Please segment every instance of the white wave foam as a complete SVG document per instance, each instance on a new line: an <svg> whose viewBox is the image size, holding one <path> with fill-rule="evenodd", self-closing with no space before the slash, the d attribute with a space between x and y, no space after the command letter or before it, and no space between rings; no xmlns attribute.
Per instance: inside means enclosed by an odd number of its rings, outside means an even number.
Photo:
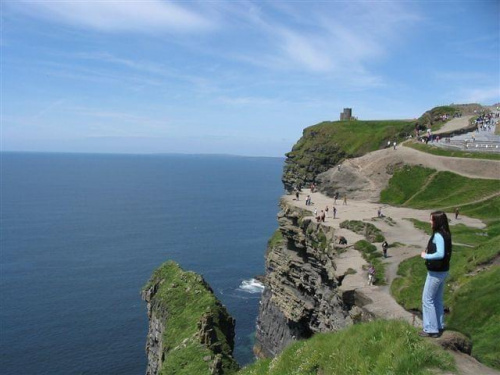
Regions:
<svg viewBox="0 0 500 375"><path fill-rule="evenodd" d="M264 290L264 286L261 282L253 278L249 280L243 280L238 289L245 292L254 294L256 293L260 293Z"/></svg>

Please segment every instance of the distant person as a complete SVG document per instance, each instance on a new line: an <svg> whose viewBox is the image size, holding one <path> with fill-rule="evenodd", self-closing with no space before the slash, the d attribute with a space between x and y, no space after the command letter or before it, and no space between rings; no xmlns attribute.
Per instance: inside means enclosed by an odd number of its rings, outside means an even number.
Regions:
<svg viewBox="0 0 500 375"><path fill-rule="evenodd" d="M397 144L395 140L393 143L393 149L396 150L396 146Z"/></svg>
<svg viewBox="0 0 500 375"><path fill-rule="evenodd" d="M378 212L377 210L377 215L379 218L383 217L382 211L382 207L379 207Z"/></svg>
<svg viewBox="0 0 500 375"><path fill-rule="evenodd" d="M387 148L390 148L391 144L391 143L390 139L387 143Z"/></svg>
<svg viewBox="0 0 500 375"><path fill-rule="evenodd" d="M387 241L385 241L382 243L382 247L383 253L384 258L387 258L387 253L388 245Z"/></svg>
<svg viewBox="0 0 500 375"><path fill-rule="evenodd" d="M425 259L425 263L428 270L422 296L423 330L418 334L423 337L439 337L444 329L444 309L443 300L445 281L448 274L450 260L452 253L452 240L447 217L443 211L436 211L431 213L430 218L431 227L433 233L428 243L426 250L421 253L421 257Z"/></svg>
<svg viewBox="0 0 500 375"><path fill-rule="evenodd" d="M328 204L325 208L325 214L328 215L329 209Z"/></svg>
<svg viewBox="0 0 500 375"><path fill-rule="evenodd" d="M317 210L315 207L314 212L314 217L317 217Z"/></svg>
<svg viewBox="0 0 500 375"><path fill-rule="evenodd" d="M347 245L347 241L345 237L341 236L339 238L339 244L343 245Z"/></svg>
<svg viewBox="0 0 500 375"><path fill-rule="evenodd" d="M336 202L339 197L339 193L337 191L334 196L334 204L336 204Z"/></svg>
<svg viewBox="0 0 500 375"><path fill-rule="evenodd" d="M322 209L320 217L320 222L325 222L326 215L324 211Z"/></svg>
<svg viewBox="0 0 500 375"><path fill-rule="evenodd" d="M368 270L368 284L369 286L373 285L373 284L375 280L375 275L376 271L373 265L371 264L370 263Z"/></svg>
<svg viewBox="0 0 500 375"><path fill-rule="evenodd" d="M343 205L347 205L347 195L344 195L343 201Z"/></svg>
<svg viewBox="0 0 500 375"><path fill-rule="evenodd" d="M333 219L336 219L337 210L336 207L333 207Z"/></svg>
<svg viewBox="0 0 500 375"><path fill-rule="evenodd" d="M455 219L458 220L459 213L459 209L458 206L455 210Z"/></svg>
<svg viewBox="0 0 500 375"><path fill-rule="evenodd" d="M299 201L299 191L297 190L295 194L296 196L296 200Z"/></svg>

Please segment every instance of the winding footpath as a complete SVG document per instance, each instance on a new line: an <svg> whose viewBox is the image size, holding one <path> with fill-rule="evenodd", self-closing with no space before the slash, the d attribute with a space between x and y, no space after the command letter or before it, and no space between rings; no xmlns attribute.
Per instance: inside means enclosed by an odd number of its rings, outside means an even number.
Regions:
<svg viewBox="0 0 500 375"><path fill-rule="evenodd" d="M345 276L339 290L355 290L366 303L363 307L378 317L386 319L403 319L415 326L421 326L421 321L418 317L402 308L391 295L389 288L397 273L398 266L403 260L419 255L427 243L428 235L416 228L408 218L428 222L431 210L419 210L402 207L394 207L378 203L381 191L387 184L391 176L387 171L387 166L393 164L407 164L420 165L442 171L449 171L469 178L492 179L500 179L500 161L490 160L445 157L425 153L408 147L400 146L396 150L392 148L376 151L358 158L346 160L339 168L334 168L327 172L333 175L333 181L337 173L337 181L342 181L347 172L362 175L366 182L364 188L354 195L356 199L347 201L346 206L340 198L334 205L334 199L319 192L312 193L307 189L302 190L299 201L293 195L287 195L282 198L289 204L311 212L311 219L315 220L312 216L312 211L317 208L318 214L328 206L328 217L323 225L335 228L335 236L344 236L348 242L347 249L336 258L337 274L342 275L350 268L357 272ZM340 228L339 224L346 220L357 220L372 223L382 231L388 243L401 242L402 246L389 248L388 257L384 261L386 267L385 286L367 286L367 264L358 251L353 249L351 245L364 237L349 230ZM455 352L451 352L455 358L459 372L464 375L493 374L500 374L499 372L483 365L470 356ZM463 224L470 227L481 228L486 226L479 220L461 215L456 221L453 217L449 225ZM306 195L311 195L312 206L305 206ZM468 118L461 118L460 124L468 125ZM383 218L377 216L378 208L382 208ZM337 209L336 219L332 216L333 206ZM375 244L381 252L381 244ZM478 202L487 199L482 197Z"/></svg>

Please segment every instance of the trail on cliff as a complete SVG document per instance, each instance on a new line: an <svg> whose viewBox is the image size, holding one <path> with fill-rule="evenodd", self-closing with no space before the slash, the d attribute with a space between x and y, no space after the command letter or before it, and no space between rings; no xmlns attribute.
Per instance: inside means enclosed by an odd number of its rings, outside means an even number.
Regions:
<svg viewBox="0 0 500 375"><path fill-rule="evenodd" d="M312 213L310 218L315 221L312 212L315 208L319 213L328 206L330 214L322 225L333 228L336 237L341 236L345 237L348 242L347 249L335 258L337 276L346 274L339 288L340 292L355 291L359 299L364 301L363 309L381 319L402 319L415 326L421 326L421 321L419 317L400 306L390 294L390 286L397 274L398 266L403 260L419 255L428 240L428 235L415 227L409 218L424 221L428 220L431 210L420 210L403 207L394 207L364 200L349 200L345 206L341 200L334 204L334 199L319 192L312 193L305 188L297 201L293 195L287 195L282 198L287 204ZM386 268L385 279L386 285L376 286L368 286L367 279L367 262L362 258L361 253L353 248L352 244L365 237L344 228L340 228L340 223L346 220L357 220L371 223L381 230L389 243L400 243L400 246L389 248L388 257L384 261ZM489 374L500 374L499 372L482 364L470 356L461 353L450 351L455 359L460 374L466 375ZM450 223L452 227L459 224L477 228L485 228L484 223L480 220L461 215L458 219L452 219ZM309 194L313 205L306 206L305 198ZM377 216L377 212L381 208L384 215L383 219ZM337 209L335 220L332 215L333 206ZM381 243L375 243L377 247L381 252Z"/></svg>
<svg viewBox="0 0 500 375"><path fill-rule="evenodd" d="M434 155L423 152L407 147L403 144L396 149L388 148L369 153L361 157L345 160L339 168L333 168L321 174L317 178L320 190L331 197L336 191L345 194L354 199L365 199L375 202L379 200L380 193L387 185L391 177L394 167L401 166L405 164L418 165L434 169L438 171L448 171L468 178L485 179L498 179L500 175L500 161L492 160L447 157Z"/></svg>

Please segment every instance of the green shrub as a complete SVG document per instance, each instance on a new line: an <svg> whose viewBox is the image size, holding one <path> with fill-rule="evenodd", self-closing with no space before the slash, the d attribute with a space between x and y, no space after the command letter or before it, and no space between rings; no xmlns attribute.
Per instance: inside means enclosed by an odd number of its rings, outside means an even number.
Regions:
<svg viewBox="0 0 500 375"><path fill-rule="evenodd" d="M374 284L379 285L385 285L385 264L381 262L379 258L383 257L381 253L377 252L377 248L372 244L365 240L360 240L354 244L354 248L362 253L362 257L369 263L373 265L376 271Z"/></svg>
<svg viewBox="0 0 500 375"><path fill-rule="evenodd" d="M346 220L339 224L340 228L348 229L358 234L364 235L367 240L371 242L383 242L385 239L380 229L379 229L374 225L370 223L356 220Z"/></svg>

